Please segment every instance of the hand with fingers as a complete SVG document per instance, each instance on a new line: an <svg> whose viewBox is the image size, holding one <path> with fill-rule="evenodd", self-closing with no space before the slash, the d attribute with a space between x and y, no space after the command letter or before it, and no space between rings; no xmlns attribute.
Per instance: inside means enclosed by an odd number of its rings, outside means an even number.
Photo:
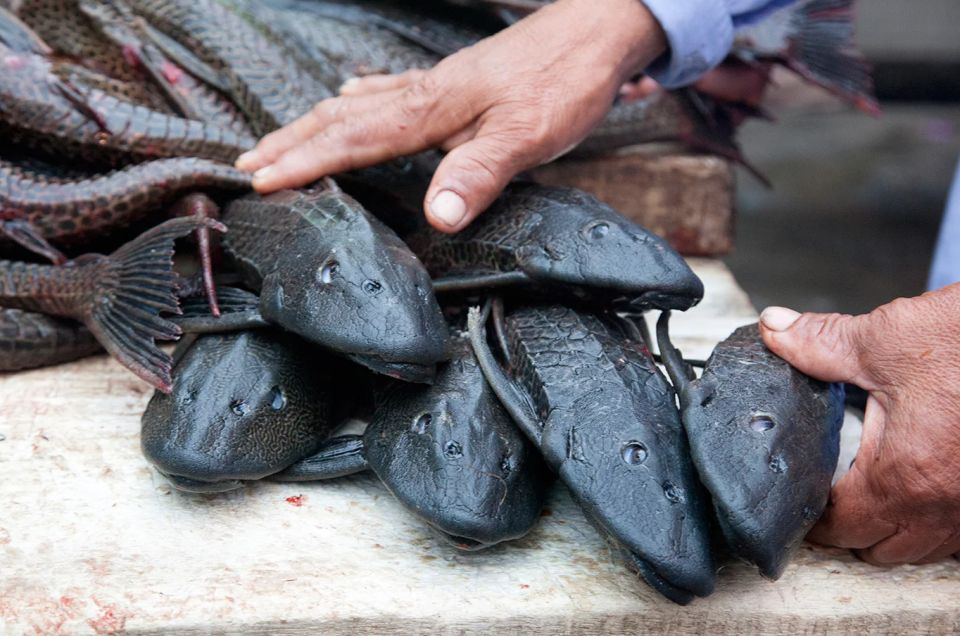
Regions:
<svg viewBox="0 0 960 636"><path fill-rule="evenodd" d="M559 0L514 25L447 58L432 69L391 76L370 76L346 83L338 97L322 101L300 119L264 137L254 149L239 158L237 168L254 172L253 186L261 193L302 185L321 176L367 166L437 146L448 153L437 170L424 200L427 218L434 227L445 232L458 232L482 212L516 174L552 159L581 141L609 110L622 83L666 51L666 39L659 23L639 0L609 0L601 12L591 0Z"/></svg>
<svg viewBox="0 0 960 636"><path fill-rule="evenodd" d="M818 543L854 549L862 559L880 566L936 561L960 552L960 283L915 298L897 300L866 315L801 314L782 308L769 308L761 315L761 331L768 347L803 372L822 380L853 383L869 392L861 446L851 470L834 487L828 509L808 538Z"/></svg>

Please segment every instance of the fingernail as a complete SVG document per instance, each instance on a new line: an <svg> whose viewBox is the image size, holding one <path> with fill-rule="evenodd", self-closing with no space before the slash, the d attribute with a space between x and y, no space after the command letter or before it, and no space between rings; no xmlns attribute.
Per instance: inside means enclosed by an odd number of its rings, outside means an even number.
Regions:
<svg viewBox="0 0 960 636"><path fill-rule="evenodd" d="M778 332L784 331L790 328L799 318L801 314L791 309L780 307L768 307L761 313L760 320L765 327L773 331Z"/></svg>
<svg viewBox="0 0 960 636"><path fill-rule="evenodd" d="M462 197L456 193L450 190L443 190L434 197L430 205L430 209L432 216L451 227L458 225L462 220L466 214L466 205Z"/></svg>
<svg viewBox="0 0 960 636"><path fill-rule="evenodd" d="M255 162L257 155L256 151L252 150L243 153L236 159L235 163L235 167L238 169L243 170L245 165L249 166Z"/></svg>
<svg viewBox="0 0 960 636"><path fill-rule="evenodd" d="M353 77L348 79L339 87L338 92L342 92L356 86L361 79L357 77Z"/></svg>

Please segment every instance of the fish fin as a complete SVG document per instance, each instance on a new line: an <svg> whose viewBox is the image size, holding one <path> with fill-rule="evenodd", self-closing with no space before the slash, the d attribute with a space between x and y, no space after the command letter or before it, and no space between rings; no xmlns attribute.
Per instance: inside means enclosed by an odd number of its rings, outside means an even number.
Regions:
<svg viewBox="0 0 960 636"><path fill-rule="evenodd" d="M205 298L201 297L184 298L180 303L181 314L170 318L185 333L218 333L268 327L270 325L261 316L259 308L259 297L255 294L238 288L219 286L217 292L221 313L219 317L213 315L210 311L209 304Z"/></svg>
<svg viewBox="0 0 960 636"><path fill-rule="evenodd" d="M19 220L0 221L0 234L33 253L48 259L55 265L63 265L67 260L66 256L46 240L35 226L27 221Z"/></svg>
<svg viewBox="0 0 960 636"><path fill-rule="evenodd" d="M213 273L214 250L219 258L220 244L211 240L209 228L202 226L195 231L200 261L200 270L211 314L215 317L219 317L220 313ZM173 207L174 216L194 216L200 218L219 219L219 209L212 199L202 193L192 193L180 199Z"/></svg>
<svg viewBox="0 0 960 636"><path fill-rule="evenodd" d="M28 52L42 56L49 56L53 54L53 50L27 25L16 15L0 4L0 43L16 52Z"/></svg>
<svg viewBox="0 0 960 636"><path fill-rule="evenodd" d="M364 453L365 447L362 435L342 435L328 439L314 455L298 461L279 473L272 475L269 479L286 482L311 481L333 479L365 471L371 469Z"/></svg>
<svg viewBox="0 0 960 636"><path fill-rule="evenodd" d="M198 57L192 52L177 41L149 24L144 24L145 33L153 44L167 57L192 76L224 94L229 95L231 87L230 82L224 74L219 72Z"/></svg>
<svg viewBox="0 0 960 636"><path fill-rule="evenodd" d="M461 291L468 291L493 287L499 287L529 283L530 279L528 275L520 271L514 272L490 273L471 275L458 275L439 278L433 280L433 288L435 293L447 293Z"/></svg>
<svg viewBox="0 0 960 636"><path fill-rule="evenodd" d="M502 357L508 369L512 369L512 362L505 330L505 311L503 301L501 297L493 297L490 302L490 313L498 346Z"/></svg>
<svg viewBox="0 0 960 636"><path fill-rule="evenodd" d="M161 312L179 313L176 292L176 277L172 261L175 240L204 225L221 231L224 227L215 220L190 217L170 220L153 228L120 248L108 257L99 257L98 263L86 265L97 268L93 298L83 316L83 321L104 347L126 367L161 391L169 393L172 388L171 371L172 359L157 347L156 340L174 340L182 333L178 326L159 316Z"/></svg>
<svg viewBox="0 0 960 636"><path fill-rule="evenodd" d="M486 340L483 328L485 324L480 309L472 306L468 313L468 329L470 341L484 377L516 424L538 448L541 444L542 426L535 410L525 392L511 379L507 376L497 362Z"/></svg>
<svg viewBox="0 0 960 636"><path fill-rule="evenodd" d="M58 93L74 105L77 111L94 122L103 133L112 134L103 115L90 105L85 95L69 80L57 78L51 76L48 80L53 91Z"/></svg>
<svg viewBox="0 0 960 636"><path fill-rule="evenodd" d="M877 115L881 112L875 96L870 65L855 45L854 36L855 24L853 7L855 0L813 0L802 7L795 17L797 32L787 56L787 66L802 76L838 95L869 114Z"/></svg>
<svg viewBox="0 0 960 636"><path fill-rule="evenodd" d="M682 394L691 381L695 380L696 376L691 366L682 358L682 354L672 343L669 336L669 323L671 311L664 311L658 320L656 329L658 346L663 363L678 394Z"/></svg>

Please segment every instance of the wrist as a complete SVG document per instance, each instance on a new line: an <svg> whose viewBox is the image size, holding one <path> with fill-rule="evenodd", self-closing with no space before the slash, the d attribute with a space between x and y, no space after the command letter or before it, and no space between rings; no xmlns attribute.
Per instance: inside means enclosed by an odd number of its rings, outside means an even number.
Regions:
<svg viewBox="0 0 960 636"><path fill-rule="evenodd" d="M667 37L658 20L641 0L606 0L602 3L592 0L560 0L555 6L568 10L586 32L590 34L588 46L594 47L607 63L613 66L619 79L624 80L640 72L667 50Z"/></svg>

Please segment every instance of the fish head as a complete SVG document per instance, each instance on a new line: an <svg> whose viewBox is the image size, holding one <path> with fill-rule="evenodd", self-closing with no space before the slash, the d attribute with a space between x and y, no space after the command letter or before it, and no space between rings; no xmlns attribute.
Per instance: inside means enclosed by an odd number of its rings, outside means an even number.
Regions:
<svg viewBox="0 0 960 636"><path fill-rule="evenodd" d="M843 399L836 386L818 382L800 373L764 347L756 325L741 328L715 349L701 378L690 383L681 393L684 425L699 476L713 499L718 524L729 545L738 556L757 565L763 575L774 580L780 576L791 555L825 506L837 460Z"/></svg>
<svg viewBox="0 0 960 636"><path fill-rule="evenodd" d="M368 231L350 232L350 239L334 243L327 253L310 257L308 263L296 248L284 255L275 271L264 278L261 291L261 310L265 318L319 345L366 365L376 371L406 378L409 369L429 368L445 357L448 330L433 292L429 276L415 256L391 233L389 241Z"/></svg>
<svg viewBox="0 0 960 636"><path fill-rule="evenodd" d="M539 455L522 436L486 383L470 351L464 351L461 356L440 365L435 385L428 386L389 381L378 391L375 415L365 434L366 456L373 469L396 497L450 544L462 550L474 550L524 535L539 517L547 482L546 471Z"/></svg>
<svg viewBox="0 0 960 636"><path fill-rule="evenodd" d="M703 295L703 284L682 257L665 241L586 193L558 188L544 188L546 202L540 201L538 212L543 219L532 230L517 253L519 268L533 279L544 284L575 287L584 293L599 294L609 300L624 298L637 308L686 309L699 302Z"/></svg>
<svg viewBox="0 0 960 636"><path fill-rule="evenodd" d="M316 364L316 356L303 355L303 345L292 338L264 330L206 335L197 338L175 367L173 391L169 394L155 393L142 417L141 447L147 459L176 486L186 490L211 492L232 485L238 488L243 480L258 479L278 471L314 451L325 435L324 423L329 419L329 395L323 386L330 381L322 364Z"/></svg>

